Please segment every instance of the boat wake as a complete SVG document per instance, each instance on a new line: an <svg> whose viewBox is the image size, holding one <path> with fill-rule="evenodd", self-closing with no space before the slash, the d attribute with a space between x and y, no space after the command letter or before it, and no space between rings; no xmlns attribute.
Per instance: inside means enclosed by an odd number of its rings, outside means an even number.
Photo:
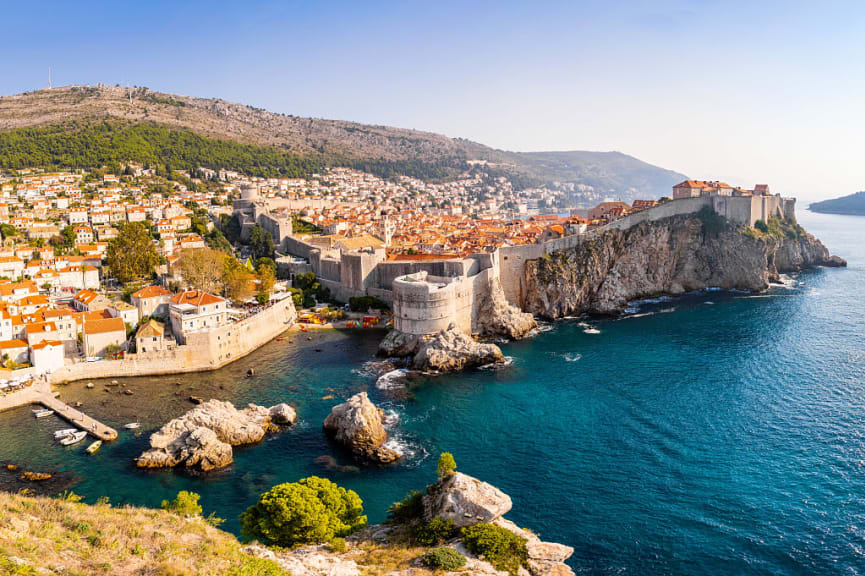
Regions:
<svg viewBox="0 0 865 576"><path fill-rule="evenodd" d="M601 332L600 330L591 325L586 322L579 322L578 325L582 328L584 333L589 334L600 334Z"/></svg>

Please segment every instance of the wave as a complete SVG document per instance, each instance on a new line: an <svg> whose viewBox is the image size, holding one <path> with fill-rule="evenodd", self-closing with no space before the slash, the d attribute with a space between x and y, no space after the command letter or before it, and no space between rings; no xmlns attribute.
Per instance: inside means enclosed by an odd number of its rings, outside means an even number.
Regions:
<svg viewBox="0 0 865 576"><path fill-rule="evenodd" d="M508 356L504 356L504 362L498 363L492 363L480 366L479 369L484 370L499 370L504 369L512 365L514 361L514 357Z"/></svg>
<svg viewBox="0 0 865 576"><path fill-rule="evenodd" d="M568 362L575 362L580 360L582 356L580 353L569 353L571 354L567 354L563 355L564 360Z"/></svg>
<svg viewBox="0 0 865 576"><path fill-rule="evenodd" d="M393 370L382 375L376 380L375 387L380 390L390 390L405 388L405 379L411 371L405 368L401 368L399 369Z"/></svg>
<svg viewBox="0 0 865 576"><path fill-rule="evenodd" d="M538 326L527 333L526 338L531 338L536 336L542 333L548 332L554 329L554 324L547 322L538 322Z"/></svg>
<svg viewBox="0 0 865 576"><path fill-rule="evenodd" d="M363 363L361 367L352 369L352 373L362 377L377 378L396 369L399 364L390 359L388 360L369 360Z"/></svg>

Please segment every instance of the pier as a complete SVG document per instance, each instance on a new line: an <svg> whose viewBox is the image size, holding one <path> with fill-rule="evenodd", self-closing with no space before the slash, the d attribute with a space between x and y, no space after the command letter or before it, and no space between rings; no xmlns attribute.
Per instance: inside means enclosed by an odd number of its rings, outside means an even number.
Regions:
<svg viewBox="0 0 865 576"><path fill-rule="evenodd" d="M56 415L91 435L103 441L112 441L117 439L118 435L117 431L105 425L54 397L49 384L44 381L38 381L26 388L0 397L0 411L27 405L40 404L46 408L54 411Z"/></svg>

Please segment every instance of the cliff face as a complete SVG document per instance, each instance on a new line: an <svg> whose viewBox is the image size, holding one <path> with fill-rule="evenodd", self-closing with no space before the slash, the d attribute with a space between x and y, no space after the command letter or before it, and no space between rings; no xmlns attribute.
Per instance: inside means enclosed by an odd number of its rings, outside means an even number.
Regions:
<svg viewBox="0 0 865 576"><path fill-rule="evenodd" d="M780 273L795 271L819 265L843 265L843 261L831 256L820 241L797 228L795 236L753 233L721 219L707 223L695 214L638 224L627 230L612 230L587 240L576 248L552 253L546 257L526 263L526 294L523 309L536 315L553 318L584 312L610 314L622 311L629 301L665 294L675 295L709 287L758 291L768 287L768 282Z"/></svg>

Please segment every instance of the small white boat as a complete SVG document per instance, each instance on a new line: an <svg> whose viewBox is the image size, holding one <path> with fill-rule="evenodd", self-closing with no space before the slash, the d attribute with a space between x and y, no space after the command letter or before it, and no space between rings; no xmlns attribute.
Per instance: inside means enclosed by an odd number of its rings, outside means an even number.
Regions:
<svg viewBox="0 0 865 576"><path fill-rule="evenodd" d="M66 429L60 430L54 432L54 436L55 440L59 440L75 433L78 430L75 428Z"/></svg>
<svg viewBox="0 0 865 576"><path fill-rule="evenodd" d="M124 428L130 430L138 429L140 427L140 423L138 422L133 422L125 425Z"/></svg>
<svg viewBox="0 0 865 576"><path fill-rule="evenodd" d="M83 431L79 431L74 433L60 441L61 445L65 446L69 446L77 443L83 440L87 436L87 432Z"/></svg>
<svg viewBox="0 0 865 576"><path fill-rule="evenodd" d="M89 454L93 454L97 451L99 450L102 445L102 441L101 440L97 440L91 444L87 447L86 452Z"/></svg>
<svg viewBox="0 0 865 576"><path fill-rule="evenodd" d="M35 410L34 409L33 414L35 418L42 418L50 416L54 414L54 410L43 409L39 409L41 410Z"/></svg>

